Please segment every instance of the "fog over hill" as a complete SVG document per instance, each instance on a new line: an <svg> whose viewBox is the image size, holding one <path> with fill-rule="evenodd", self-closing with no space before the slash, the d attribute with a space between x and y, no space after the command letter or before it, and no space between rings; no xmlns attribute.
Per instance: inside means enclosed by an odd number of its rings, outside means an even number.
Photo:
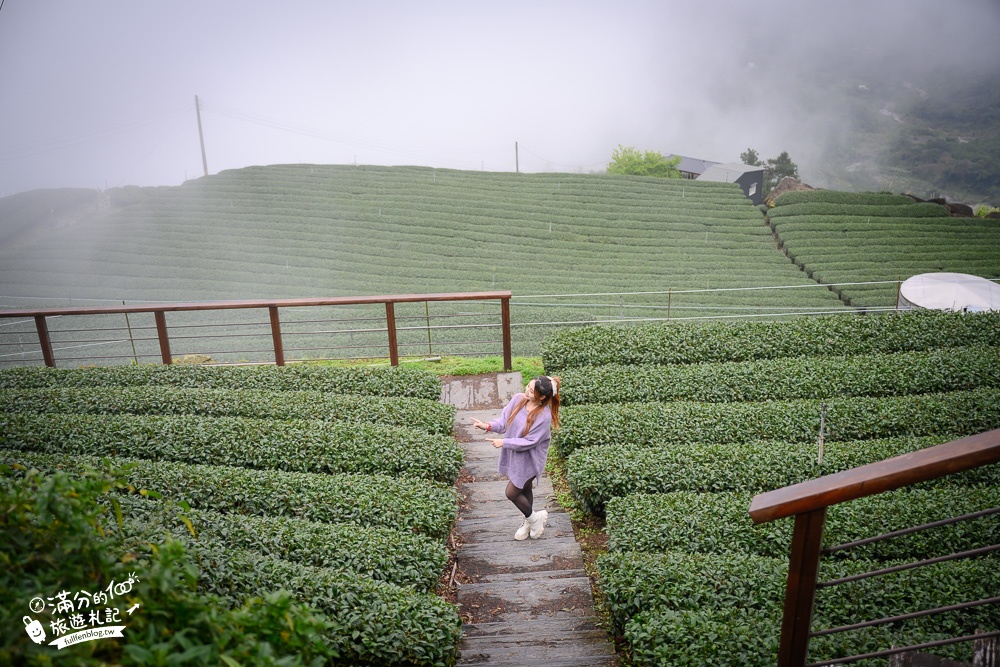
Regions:
<svg viewBox="0 0 1000 667"><path fill-rule="evenodd" d="M807 183L832 188L910 190L922 196L944 194L969 202L1000 199L991 163L999 137L996 63L1000 61L1000 5L994 0L889 0L803 3L784 0L744 3L728 0L697 5L626 0L617 3L517 2L487 5L445 1L348 4L304 0L291 6L186 0L165 4L102 0L92 2L7 0L0 12L0 89L13 103L0 109L0 196L40 188L175 185L203 174L193 96L199 95L209 174L254 165L298 163L408 165L491 171L602 172L617 144L724 162L753 146L764 159L788 150Z"/></svg>

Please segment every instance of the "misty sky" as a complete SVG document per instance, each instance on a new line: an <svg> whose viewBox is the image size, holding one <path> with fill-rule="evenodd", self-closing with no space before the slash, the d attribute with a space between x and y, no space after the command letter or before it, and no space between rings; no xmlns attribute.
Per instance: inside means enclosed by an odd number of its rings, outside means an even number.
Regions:
<svg viewBox="0 0 1000 667"><path fill-rule="evenodd" d="M200 97L209 172L275 163L398 164L513 172L518 141L521 171L602 171L617 144L717 161L738 161L740 152L753 145L764 159L789 149L806 180L819 143L816 132L836 130L837 117L823 114L821 99L810 106L782 103L797 77L849 54L863 73L890 67L909 77L928 68L947 74L950 68L1000 69L1000 0L731 1L484 2L291 0L287 2L211 0L2 0L0 23L0 196L42 187L113 187L125 185L174 185L203 174L193 97Z"/></svg>

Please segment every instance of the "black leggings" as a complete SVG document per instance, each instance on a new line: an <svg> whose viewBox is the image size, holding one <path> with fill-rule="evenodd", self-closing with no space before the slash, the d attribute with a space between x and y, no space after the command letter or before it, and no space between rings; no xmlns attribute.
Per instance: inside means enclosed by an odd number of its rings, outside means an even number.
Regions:
<svg viewBox="0 0 1000 667"><path fill-rule="evenodd" d="M532 513L533 498L532 487L535 477L531 477L525 484L523 489L517 488L512 482L508 482L505 493L507 497L525 517L529 517Z"/></svg>

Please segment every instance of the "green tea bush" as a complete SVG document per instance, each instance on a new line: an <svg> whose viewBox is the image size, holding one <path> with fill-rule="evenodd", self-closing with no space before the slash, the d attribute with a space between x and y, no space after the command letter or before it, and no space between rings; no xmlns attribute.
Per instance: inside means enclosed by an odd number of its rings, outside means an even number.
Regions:
<svg viewBox="0 0 1000 667"><path fill-rule="evenodd" d="M198 583L199 590L228 600L231 605L238 605L248 598L256 598L275 590L289 591L295 599L308 602L324 614L326 623L322 638L338 659L332 663L403 665L434 667L455 664L461 624L456 608L439 597L342 571L293 563L245 549L233 549L186 539L190 554L202 565Z"/></svg>
<svg viewBox="0 0 1000 667"><path fill-rule="evenodd" d="M6 604L0 606L0 663L45 666L61 660L82 666L172 664L235 664L259 666L329 664L338 657L326 638L327 621L311 607L294 601L287 592L270 592L230 607L228 601L195 591L199 571L179 542L168 540L155 549L130 549L109 528L114 525L97 499L123 483L118 470L85 470L75 477L62 472L44 476L35 471L0 469L0 538L5 546L0 552L0 589ZM57 651L52 646L34 644L22 628L22 617L33 597L61 591L99 590L114 581L123 582L134 572L138 578L125 602L140 602L142 612L129 617L121 640L78 643ZM33 615L47 627L46 615Z"/></svg>
<svg viewBox="0 0 1000 667"><path fill-rule="evenodd" d="M145 461L120 457L75 456L69 459L63 455L42 454L0 450L0 463L24 465L46 471L73 470L100 465L101 459L127 468L127 481L130 486L181 502L186 500L193 508L252 515L296 517L330 523L353 523L361 526L384 527L407 531L437 539L445 539L450 532L457 515L457 498L454 489L431 482L377 475L296 473L276 471L261 471L232 467Z"/></svg>
<svg viewBox="0 0 1000 667"><path fill-rule="evenodd" d="M807 443L818 439L822 401L816 399L719 404L687 402L589 405L567 407L560 416L561 426L553 436L553 442L566 456L582 447L621 443L649 446L690 442L743 443L761 440L772 440ZM1000 389L978 389L969 391L882 398L856 397L826 400L826 437L828 441L864 440L905 436L969 435L1000 427Z"/></svg>
<svg viewBox="0 0 1000 667"><path fill-rule="evenodd" d="M842 357L818 357L687 365L628 365L618 364L568 369L562 372L563 388L561 396L564 405L595 403L659 402L682 400L717 402L733 402L801 398L829 398L843 396L893 396L965 390L981 387L1000 387L1000 347L965 347L916 352L859 355Z"/></svg>
<svg viewBox="0 0 1000 667"><path fill-rule="evenodd" d="M771 558L743 552L701 554L681 552L647 553L615 550L598 558L597 567L612 619L619 628L630 618L644 611L666 609L677 611L744 609L780 614L784 599L788 558ZM817 593L814 628L852 623L865 618L878 618L889 609L903 613L955 603L948 598L960 590L963 601L989 597L1000 581L1000 569L996 568L996 559L988 556L935 564L821 589ZM819 578L820 582L884 568L902 561L825 560L821 561ZM1000 608L975 612L979 616L1000 618Z"/></svg>
<svg viewBox="0 0 1000 667"><path fill-rule="evenodd" d="M828 203L835 204L891 206L910 205L915 203L913 199L907 196L881 192L864 192L860 193L829 190L808 190L804 191L790 191L779 196L775 202L777 207L793 204L812 203Z"/></svg>
<svg viewBox="0 0 1000 667"><path fill-rule="evenodd" d="M664 494L639 494L613 499L607 505L608 544L610 550L711 552L742 551L773 558L788 557L793 525L790 519L755 525L748 514L753 495L745 493L697 493L677 492ZM828 509L823 544L828 547L981 510L1000 505L1000 487L948 487L916 490L903 489L832 506ZM838 552L829 558L863 558L871 560L918 560L995 544L1000 540L1000 515L986 517L877 542L854 550Z"/></svg>
<svg viewBox="0 0 1000 667"><path fill-rule="evenodd" d="M547 372L552 373L571 368L609 364L683 364L789 358L811 356L849 356L971 346L1000 346L1000 313L963 314L934 311L910 311L906 312L860 316L825 316L780 322L772 321L732 322L705 324L680 323L625 326L593 326L562 330L546 338L543 347L543 361Z"/></svg>
<svg viewBox="0 0 1000 667"><path fill-rule="evenodd" d="M660 610L640 613L627 623L623 633L630 646L635 663L642 666L672 667L681 665L693 667L708 664L724 667L772 667L776 664L782 618L780 612L763 612L758 610L734 608L727 610ZM891 646L909 646L952 638L958 634L971 634L977 626L977 616L953 614L943 622L951 629L942 631L943 624L919 619L900 625L870 627L843 634L814 638L810 641L809 661L822 661L884 650ZM972 645L967 643L934 648L934 655L967 664L972 662ZM885 664L884 660L863 660L853 663L862 667L879 667Z"/></svg>
<svg viewBox="0 0 1000 667"><path fill-rule="evenodd" d="M825 443L822 464L818 464L818 447L816 443L762 441L743 443L673 443L651 446L627 444L599 445L576 450L567 459L567 476L573 496L586 511L600 515L611 498L641 493L742 491L756 494L901 455L951 440L946 435L916 438L909 437ZM956 485L1000 485L1000 466L992 465L945 477L921 486Z"/></svg>
<svg viewBox="0 0 1000 667"><path fill-rule="evenodd" d="M80 388L12 389L0 390L0 410L8 412L106 414L226 416L271 419L314 419L406 427L440 435L451 435L454 426L455 406L420 398L389 398L333 394L322 392L297 391L275 392L262 390L184 389L168 387L100 387L96 388Z"/></svg>
<svg viewBox="0 0 1000 667"><path fill-rule="evenodd" d="M122 456L153 460L315 473L360 473L431 479L449 485L454 484L463 462L463 451L453 438L401 427L315 420L288 420L193 416L0 413L0 430L6 448L50 453Z"/></svg>
<svg viewBox="0 0 1000 667"><path fill-rule="evenodd" d="M637 662L644 665L773 665L781 624L787 560L761 557L746 553L694 554L675 552L655 554L624 551L602 555L597 564L612 620L631 643ZM989 597L1000 582L1000 570L992 557L938 564L825 589L818 592L812 628L825 628L955 603L955 591L961 591L963 601ZM813 640L810 645L811 660L882 649L891 645L909 645L941 638L940 619L930 619ZM1000 619L1000 611L994 605L948 614L948 636L973 632L978 627L994 627ZM887 564L860 560L821 564L821 580L865 572Z"/></svg>
<svg viewBox="0 0 1000 667"><path fill-rule="evenodd" d="M227 366L159 365L97 367L74 369L63 369L43 367L25 367L0 370L0 388L13 389L153 386L183 388L245 389L276 391L316 391L343 394L421 398L438 401L441 393L441 382L437 376L427 371L403 367L336 367L298 364L287 366Z"/></svg>
<svg viewBox="0 0 1000 667"><path fill-rule="evenodd" d="M790 203L783 204L768 210L768 217L772 218L801 215L829 215L875 217L943 218L950 218L950 213L946 207L932 203L916 203L892 205L876 205L818 202Z"/></svg>
<svg viewBox="0 0 1000 667"><path fill-rule="evenodd" d="M168 530L175 536L186 541L190 538L230 549L244 549L307 565L349 571L377 580L430 592L434 590L447 562L448 552L442 543L424 536L387 528L363 527L352 524L331 524L286 517L238 515L207 510L185 509L170 503L133 496L122 496L117 499L120 505L126 534L155 533L157 529Z"/></svg>

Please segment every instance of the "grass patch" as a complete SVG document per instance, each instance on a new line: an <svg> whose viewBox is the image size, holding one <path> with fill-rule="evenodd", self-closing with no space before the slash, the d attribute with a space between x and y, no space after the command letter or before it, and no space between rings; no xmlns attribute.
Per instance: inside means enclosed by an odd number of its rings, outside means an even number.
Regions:
<svg viewBox="0 0 1000 667"><path fill-rule="evenodd" d="M490 356L473 358L454 356L442 356L419 359L401 359L400 364L410 368L415 368L428 371L440 376L455 376L476 375L503 372L503 360L501 356ZM512 358L512 371L521 373L526 380L544 374L544 367L541 357L516 357ZM372 358L368 359L339 360L310 362L319 365L331 365L337 367L380 365L388 366L390 362L388 358Z"/></svg>

